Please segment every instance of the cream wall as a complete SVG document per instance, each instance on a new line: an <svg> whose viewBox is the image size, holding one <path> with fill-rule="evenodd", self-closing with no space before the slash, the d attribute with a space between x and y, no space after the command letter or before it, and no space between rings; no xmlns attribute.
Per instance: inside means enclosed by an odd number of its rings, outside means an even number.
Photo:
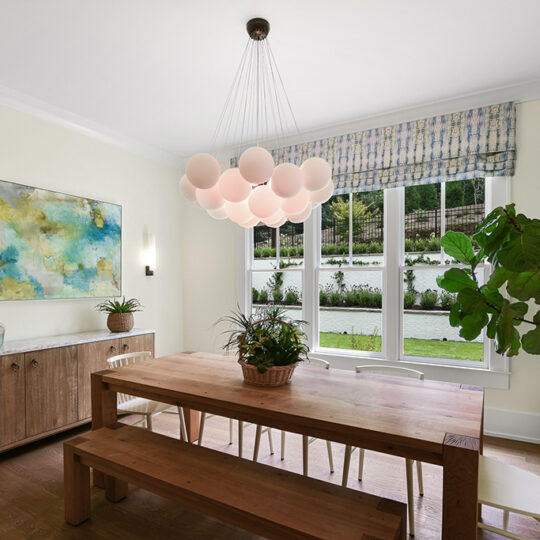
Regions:
<svg viewBox="0 0 540 540"><path fill-rule="evenodd" d="M511 182L511 197L518 211L532 218L540 218L540 100L517 104L517 158L515 175ZM486 407L498 409L527 412L540 414L540 395L539 391L540 377L540 356L529 355L523 352L511 360L511 367L510 390L499 390L487 389L486 394ZM531 312L534 307L539 308L531 304ZM540 415L537 420L540 424Z"/></svg>
<svg viewBox="0 0 540 540"><path fill-rule="evenodd" d="M214 220L197 205L185 200L182 214L183 246L183 266L184 288L183 292L184 306L184 344L186 350L194 350L219 352L224 339L221 333L227 327L214 325L218 319L228 314L237 306L237 250L238 226L227 220Z"/></svg>
<svg viewBox="0 0 540 540"><path fill-rule="evenodd" d="M181 241L181 199L177 189L178 171L173 167L160 164L138 156L128 151L65 128L7 108L0 107L0 178L33 186L121 204L123 209L122 249L123 295L140 298L145 310L135 315L137 327L156 329L156 354L175 352L183 348ZM106 328L104 315L94 311L97 300L31 300L11 302L0 302L0 322L6 326L8 339L53 335L79 331ZM157 255L157 268L154 278L146 277L141 259L144 229L156 235Z"/></svg>

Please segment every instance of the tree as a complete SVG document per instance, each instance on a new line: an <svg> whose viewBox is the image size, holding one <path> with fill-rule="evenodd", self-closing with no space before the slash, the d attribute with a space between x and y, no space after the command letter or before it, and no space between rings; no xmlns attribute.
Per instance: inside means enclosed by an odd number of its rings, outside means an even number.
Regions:
<svg viewBox="0 0 540 540"><path fill-rule="evenodd" d="M459 181L454 181L452 182L446 182L446 188L445 199L446 208L453 208L460 207L464 205L464 187L463 182Z"/></svg>
<svg viewBox="0 0 540 540"><path fill-rule="evenodd" d="M451 326L460 327L460 336L467 340L474 340L487 326L487 337L496 339L498 353L514 356L522 349L531 354L540 354L540 309L533 316L527 315L530 301L540 304L540 220L527 218L524 214L516 214L515 204L495 208L478 226L473 237L481 249L475 254L471 239L463 233L450 231L440 240L445 253L470 268L452 268L436 279L439 286L450 292L457 293L457 298L448 315ZM475 269L485 260L492 264L494 269L486 284L480 286ZM499 290L505 285L508 298L504 297ZM523 323L529 331L520 333L518 329Z"/></svg>
<svg viewBox="0 0 540 540"><path fill-rule="evenodd" d="M341 238L342 241L347 241L349 233L349 212L350 204L347 196L346 200L342 198L337 199L331 203L331 209L337 221L337 233ZM367 204L357 197L353 197L353 234L355 238L361 236L363 225L363 220L374 216L379 215L379 209L372 209L373 203Z"/></svg>

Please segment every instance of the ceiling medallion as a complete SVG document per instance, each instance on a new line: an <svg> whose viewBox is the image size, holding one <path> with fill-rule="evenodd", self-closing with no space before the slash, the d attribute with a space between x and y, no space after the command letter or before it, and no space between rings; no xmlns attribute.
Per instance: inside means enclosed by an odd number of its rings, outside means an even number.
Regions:
<svg viewBox="0 0 540 540"><path fill-rule="evenodd" d="M241 154L236 168L230 168L222 172L218 160L209 153L196 154L189 159L179 185L181 193L188 199L196 202L215 219L229 219L243 227L249 228L262 223L273 228L281 226L288 220L294 223L301 223L308 219L313 208L325 202L332 196L334 189L331 168L327 161L319 157L312 157L304 161L300 167L292 163L283 163L276 165L272 153L260 145L260 141L274 140L273 147L283 147L280 141L288 134L299 132L293 112L267 38L270 28L269 22L261 18L249 20L246 26L249 38L214 135L214 142L221 140L223 149L228 149L227 143L232 140Z"/></svg>

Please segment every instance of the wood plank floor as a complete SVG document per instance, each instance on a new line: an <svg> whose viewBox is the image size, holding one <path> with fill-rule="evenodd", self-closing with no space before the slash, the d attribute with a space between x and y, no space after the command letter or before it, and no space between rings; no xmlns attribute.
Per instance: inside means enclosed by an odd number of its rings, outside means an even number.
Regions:
<svg viewBox="0 0 540 540"><path fill-rule="evenodd" d="M85 538L106 539L178 538L187 539L252 539L257 537L242 530L226 525L145 491L131 487L129 497L117 505L107 502L101 490L92 487L92 519L77 528L65 524L63 518L63 488L62 441L85 432L89 427L83 427L0 455L0 538L7 540L54 538L79 539ZM406 502L404 459L366 451L363 482L356 480L358 461L354 457L351 467L349 487ZM417 540L440 538L442 477L442 468L424 463L424 498L415 497ZM540 446L497 439L487 438L484 449L485 454L540 474ZM270 455L267 437L263 435L259 458L260 462L300 473L302 468L301 437L287 433L286 460L281 462L279 455L280 432L273 431L275 455ZM326 447L323 441L317 441L310 446L310 476L336 483L340 483L344 448L337 443L333 445L336 473L329 474ZM206 421L204 445L219 450L235 454L237 450L237 423L235 422L235 440L233 445L228 445L228 420L216 416ZM529 518L510 515L510 530L529 538L540 539L540 524ZM178 417L173 414L162 414L154 418L154 431L178 437ZM244 457L251 457L255 427L251 425L244 430ZM484 508L485 522L498 526L502 525L502 512L494 509ZM501 537L490 532L480 532L481 539L495 539Z"/></svg>

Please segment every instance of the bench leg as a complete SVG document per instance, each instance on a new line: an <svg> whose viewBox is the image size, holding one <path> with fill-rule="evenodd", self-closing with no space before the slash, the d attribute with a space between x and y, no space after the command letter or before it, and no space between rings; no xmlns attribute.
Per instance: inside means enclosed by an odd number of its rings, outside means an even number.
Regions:
<svg viewBox="0 0 540 540"><path fill-rule="evenodd" d="M111 476L105 475L105 494L107 499L112 502L118 502L123 499L127 496L128 488L128 484Z"/></svg>
<svg viewBox="0 0 540 540"><path fill-rule="evenodd" d="M64 448L64 494L65 516L66 522L72 525L78 525L86 520L90 517L90 472L89 467L82 465L78 456L76 456L72 448L66 445Z"/></svg>

